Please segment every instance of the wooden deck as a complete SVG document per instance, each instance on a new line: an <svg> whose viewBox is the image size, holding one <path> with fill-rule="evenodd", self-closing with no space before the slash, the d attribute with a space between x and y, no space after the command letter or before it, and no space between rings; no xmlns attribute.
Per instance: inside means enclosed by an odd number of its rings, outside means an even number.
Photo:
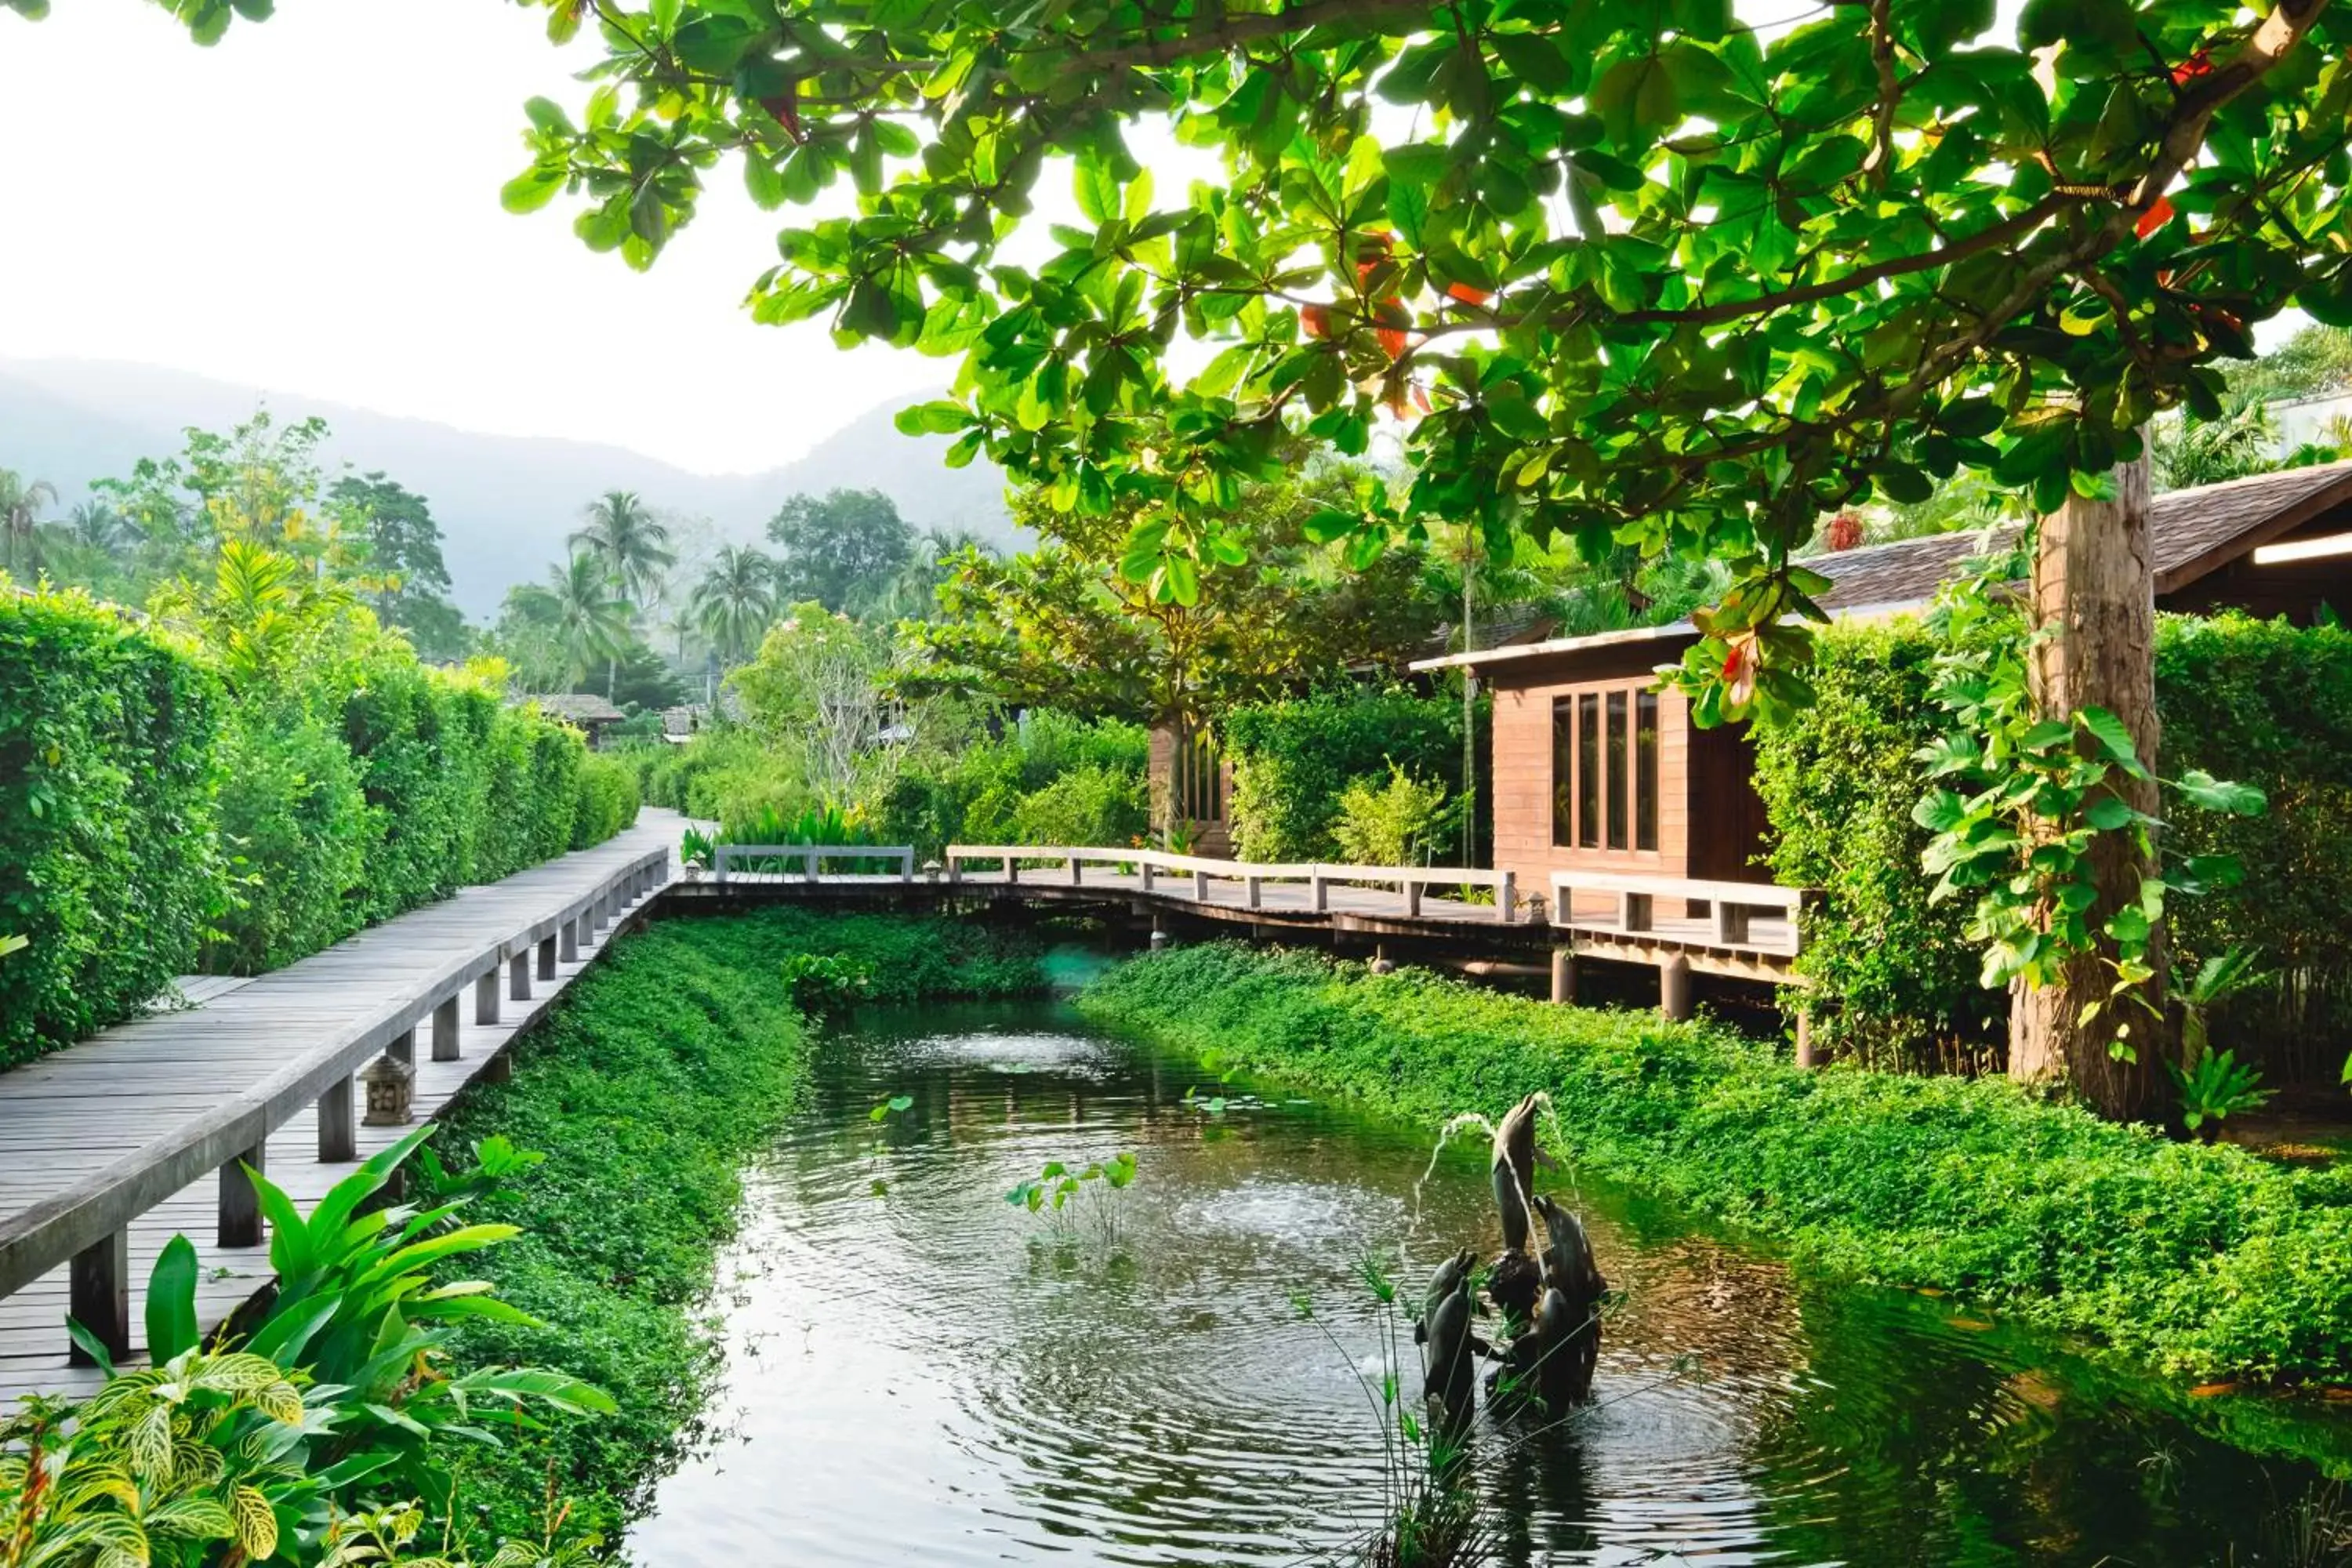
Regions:
<svg viewBox="0 0 2352 1568"><path fill-rule="evenodd" d="M394 919L280 971L245 981L191 976L158 1011L0 1076L0 1409L27 1391L78 1392L96 1386L96 1372L69 1364L64 1325L76 1274L115 1257L126 1259L127 1340L134 1356L142 1347L140 1300L155 1256L173 1233L184 1233L198 1246L202 1320L215 1322L268 1280L268 1253L257 1224L250 1245L221 1246L223 1222L250 1192L232 1162L263 1146L267 1173L305 1207L404 1129L364 1127L352 1072L404 1039L415 1070L414 1112L428 1117L477 1075L502 1070L499 1055L668 882L681 819L648 808L635 827L609 841Z"/></svg>

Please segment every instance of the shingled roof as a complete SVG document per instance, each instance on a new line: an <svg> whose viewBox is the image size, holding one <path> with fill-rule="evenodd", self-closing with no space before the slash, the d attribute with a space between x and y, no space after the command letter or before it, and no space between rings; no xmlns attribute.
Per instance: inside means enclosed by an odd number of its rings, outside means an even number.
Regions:
<svg viewBox="0 0 2352 1568"><path fill-rule="evenodd" d="M2151 519L2157 593L2169 595L2242 553L2352 498L2352 461L2293 469L2164 493L2154 498ZM1923 605L1968 557L2007 546L2015 537L2016 524L1993 529L1937 535L1809 557L1804 564L1832 579L1833 587L1818 601L1830 611Z"/></svg>
<svg viewBox="0 0 2352 1568"><path fill-rule="evenodd" d="M2170 595L2241 555L2352 500L2352 459L2167 492L2154 498L2151 513L2157 594ZM1990 529L1940 534L1807 557L1804 564L1832 580L1832 587L1816 601L1832 615L1898 610L1923 605L1968 558L2005 547L2015 539L2017 524L2008 522ZM1410 667L1417 670L1461 666L1484 667L1624 643L1692 638L1696 631L1688 621L1423 659Z"/></svg>
<svg viewBox="0 0 2352 1568"><path fill-rule="evenodd" d="M541 708L542 712L579 724L624 721L628 716L604 698L593 693L535 694L524 700Z"/></svg>

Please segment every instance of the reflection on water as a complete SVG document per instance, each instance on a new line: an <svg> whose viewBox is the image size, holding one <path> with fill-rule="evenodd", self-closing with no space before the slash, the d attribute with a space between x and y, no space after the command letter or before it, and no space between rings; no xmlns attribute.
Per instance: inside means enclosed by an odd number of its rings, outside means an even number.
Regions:
<svg viewBox="0 0 2352 1568"><path fill-rule="evenodd" d="M1452 1151L1416 1195L1428 1149L1422 1136L1300 1100L1241 1100L1210 1115L1184 1061L1097 1035L1053 1004L879 1014L839 1034L816 1064L814 1096L751 1181L750 1215L721 1299L731 1363L713 1448L665 1484L628 1546L644 1564L963 1563L1287 1563L1338 1547L1374 1517L1383 1470L1366 1379L1380 1373L1380 1326L1357 1266L1404 1245L1411 1289L1459 1243L1496 1247L1481 1149ZM1782 1270L1589 1180L1579 1193L1605 1274L1626 1296L1609 1325L1591 1410L1552 1434L1480 1433L1481 1468L1508 1562L1575 1563L2283 1563L2268 1526L2313 1479L2293 1464L2255 1461L2126 1402L2095 1376L1923 1297L1795 1289ZM1057 1227L1003 1200L1047 1160L1097 1160L1136 1149L1139 1177L1089 1217ZM878 1127L868 1111L896 1094L914 1104Z"/></svg>

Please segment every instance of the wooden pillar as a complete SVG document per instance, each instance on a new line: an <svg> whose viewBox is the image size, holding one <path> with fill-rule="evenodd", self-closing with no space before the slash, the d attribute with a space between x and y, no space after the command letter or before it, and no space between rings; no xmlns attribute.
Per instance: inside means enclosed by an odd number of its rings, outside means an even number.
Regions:
<svg viewBox="0 0 2352 1568"><path fill-rule="evenodd" d="M436 1005L431 1023L431 1057L434 1061L457 1060L461 1055L457 996L454 994Z"/></svg>
<svg viewBox="0 0 2352 1568"><path fill-rule="evenodd" d="M1693 1014L1693 975L1687 957L1676 952L1659 964L1661 990L1660 1009L1665 1018L1677 1021L1688 1019Z"/></svg>
<svg viewBox="0 0 2352 1568"><path fill-rule="evenodd" d="M532 993L531 957L529 952L518 952L509 959L509 997L513 1000L523 1001L530 999Z"/></svg>
<svg viewBox="0 0 2352 1568"><path fill-rule="evenodd" d="M1810 1006L1801 1006L1797 1010L1795 1021L1795 1064L1801 1068L1813 1068L1819 1065L1815 1056Z"/></svg>
<svg viewBox="0 0 2352 1568"><path fill-rule="evenodd" d="M501 1022L500 997L498 970L494 966L478 976L475 984L475 1023L478 1026L494 1026Z"/></svg>
<svg viewBox="0 0 2352 1568"><path fill-rule="evenodd" d="M1515 872L1504 871L1500 877L1496 899L1497 920L1508 924L1516 919L1517 889Z"/></svg>
<svg viewBox="0 0 2352 1568"><path fill-rule="evenodd" d="M346 1163L357 1160L353 1078L346 1074L321 1093L316 1104L319 1160L323 1163Z"/></svg>
<svg viewBox="0 0 2352 1568"><path fill-rule="evenodd" d="M1571 948L1562 947L1552 950L1550 965L1550 999L1553 1004L1572 1005L1576 1001L1578 979L1576 957Z"/></svg>
<svg viewBox="0 0 2352 1568"><path fill-rule="evenodd" d="M128 1240L127 1229L119 1229L78 1252L70 1262L68 1312L118 1362L131 1353ZM69 1363L85 1366L96 1364L77 1342L69 1346Z"/></svg>
<svg viewBox="0 0 2352 1568"><path fill-rule="evenodd" d="M1139 862L1139 874L1142 890L1146 893L1153 892L1155 868L1150 861Z"/></svg>
<svg viewBox="0 0 2352 1568"><path fill-rule="evenodd" d="M598 896L593 906L592 925L594 931L602 931L610 925L612 917L612 897L609 891Z"/></svg>
<svg viewBox="0 0 2352 1568"><path fill-rule="evenodd" d="M387 1054L404 1063L413 1067L415 1060L415 1029L413 1026L395 1036L387 1047Z"/></svg>
<svg viewBox="0 0 2352 1568"><path fill-rule="evenodd" d="M577 963L579 958L579 921L575 919L564 921L559 927L558 934L561 961L567 963Z"/></svg>
<svg viewBox="0 0 2352 1568"><path fill-rule="evenodd" d="M1209 878L1207 872L1196 869L1193 873L1193 897L1196 901L1206 902L1210 900Z"/></svg>
<svg viewBox="0 0 2352 1568"><path fill-rule="evenodd" d="M218 1245L224 1247L258 1247L263 1239L263 1222L257 1191L243 1166L250 1166L257 1173L266 1168L266 1137L220 1167L217 1201Z"/></svg>
<svg viewBox="0 0 2352 1568"><path fill-rule="evenodd" d="M1262 887L1263 878L1253 875L1245 878L1247 907L1254 910L1262 908Z"/></svg>
<svg viewBox="0 0 2352 1568"><path fill-rule="evenodd" d="M1409 917L1417 917L1421 914L1423 889L1422 882L1407 879L1401 884L1405 898L1406 912Z"/></svg>
<svg viewBox="0 0 2352 1568"><path fill-rule="evenodd" d="M1069 885L1074 888L1082 886L1082 862L1078 857L1074 854L1068 858L1067 866Z"/></svg>
<svg viewBox="0 0 2352 1568"><path fill-rule="evenodd" d="M551 935L541 940L537 947L537 979L552 982L557 976L558 952L556 937Z"/></svg>

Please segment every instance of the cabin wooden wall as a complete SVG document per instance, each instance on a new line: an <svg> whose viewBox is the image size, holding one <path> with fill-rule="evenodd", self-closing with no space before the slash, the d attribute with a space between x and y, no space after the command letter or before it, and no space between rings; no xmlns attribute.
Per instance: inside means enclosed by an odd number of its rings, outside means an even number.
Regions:
<svg viewBox="0 0 2352 1568"><path fill-rule="evenodd" d="M1629 684L1646 681L1656 664L1679 655L1680 646L1644 641L1622 648L1589 650L1568 660L1544 660L1492 668L1486 677L1493 698L1492 784L1495 867L1514 872L1523 894L1549 894L1549 879L1554 870L1597 869L1680 877L1701 874L1690 869L1695 842L1712 846L1709 830L1694 824L1695 787L1687 704L1677 692L1658 694L1658 847L1654 850L1565 847L1553 844L1553 703L1562 696L1626 689Z"/></svg>

